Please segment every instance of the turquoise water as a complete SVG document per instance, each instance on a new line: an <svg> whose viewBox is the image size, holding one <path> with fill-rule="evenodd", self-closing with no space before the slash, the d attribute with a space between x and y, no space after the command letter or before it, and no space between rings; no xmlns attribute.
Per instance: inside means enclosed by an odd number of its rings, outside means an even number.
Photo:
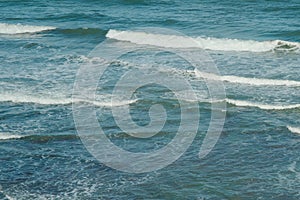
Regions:
<svg viewBox="0 0 300 200"><path fill-rule="evenodd" d="M0 178L1 198L6 199L300 199L300 122L299 118L300 58L300 1L287 1L188 1L129 0L117 1L20 1L0 1L0 148ZM138 174L122 172L108 167L93 157L83 144L77 133L73 118L72 105L72 91L78 69L96 60L88 55L97 45L107 39L109 43L122 46L137 46L142 42L144 46L172 46L181 49L186 43L186 37L179 37L171 42L161 43L151 39L175 38L175 35L150 33L135 31L136 27L156 27L173 29L193 38L210 55L220 72L219 79L223 80L226 93L226 118L222 133L213 150L204 159L199 159L198 153L209 124L211 115L211 106L207 89L203 80L214 78L200 75L193 67L172 55L146 51L124 55L114 63L99 81L94 104L99 123L110 140L123 149L134 152L149 152L162 148L174 138L180 123L180 106L173 93L163 86L153 85L137 89L130 102L116 101L109 107L111 93L117 80L129 69L157 71L166 76L180 76L192 83L197 95L200 115L199 128L193 143L180 158L165 168L151 172ZM139 126L147 125L150 119L148 113L150 106L158 103L162 104L167 111L167 121L163 129L153 137L145 139L131 137L118 127L111 112L112 107L129 104L132 118ZM195 107L189 107L192 118ZM188 103L190 96L181 97ZM121 30L124 35L118 36Z"/></svg>

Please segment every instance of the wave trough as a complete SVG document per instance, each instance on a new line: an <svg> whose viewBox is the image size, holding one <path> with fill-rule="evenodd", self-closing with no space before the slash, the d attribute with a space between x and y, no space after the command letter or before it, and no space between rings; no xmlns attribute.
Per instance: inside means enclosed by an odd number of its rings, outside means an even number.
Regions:
<svg viewBox="0 0 300 200"><path fill-rule="evenodd" d="M106 35L107 38L116 39L116 40L125 41L137 44L146 45L150 45L169 48L200 48L209 50L224 51L238 51L261 52L265 52L278 50L279 51L298 51L300 48L300 43L280 40L266 41L243 40L235 39L222 38L202 37L196 37L192 38L184 36L172 35L156 34L137 31L121 31L110 29Z"/></svg>
<svg viewBox="0 0 300 200"><path fill-rule="evenodd" d="M48 26L34 26L30 25L14 24L0 23L0 34L19 34L30 33L34 33L48 30L52 30L56 29L56 27Z"/></svg>

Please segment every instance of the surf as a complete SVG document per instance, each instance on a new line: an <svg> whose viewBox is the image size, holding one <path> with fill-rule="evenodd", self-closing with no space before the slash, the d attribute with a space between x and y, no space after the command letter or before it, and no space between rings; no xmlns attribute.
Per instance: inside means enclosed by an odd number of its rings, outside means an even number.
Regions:
<svg viewBox="0 0 300 200"><path fill-rule="evenodd" d="M296 42L292 42L281 40L264 41L246 40L224 38L202 37L191 37L175 35L160 34L148 33L140 31L120 31L111 29L107 32L106 37L112 39L129 42L142 45L150 45L168 48L200 48L208 50L223 51L242 51L257 52L280 51L299 51L300 47L300 43Z"/></svg>
<svg viewBox="0 0 300 200"><path fill-rule="evenodd" d="M130 104L134 103L138 101L138 99L126 100L110 101L110 99L100 100L77 99L75 98L52 98L38 97L22 95L1 94L0 97L0 102L24 103L32 104L47 105L70 105L74 103L85 104L92 104L98 107L108 107L121 106Z"/></svg>
<svg viewBox="0 0 300 200"><path fill-rule="evenodd" d="M300 108L300 104L286 105L280 105L264 104L258 103L247 101L238 100L230 99L227 98L225 101L230 104L235 106L242 107L255 107L264 110L285 110L296 109Z"/></svg>
<svg viewBox="0 0 300 200"><path fill-rule="evenodd" d="M201 72L195 68L194 73L196 77L200 77L205 79L216 80L220 80L226 82L241 84L244 84L256 86L283 86L298 87L300 86L300 82L299 81L289 80L269 79L253 78L234 76L231 75L227 76L222 76L215 74L203 72Z"/></svg>
<svg viewBox="0 0 300 200"><path fill-rule="evenodd" d="M17 135L6 133L0 133L0 140L7 140L20 139L24 137L25 137L27 136Z"/></svg>
<svg viewBox="0 0 300 200"><path fill-rule="evenodd" d="M15 24L0 23L0 34L6 34L10 35L17 34L31 33L35 33L49 30L53 30L57 28L56 27L48 26L37 26L29 25Z"/></svg>
<svg viewBox="0 0 300 200"><path fill-rule="evenodd" d="M76 135L72 134L68 134L46 135L30 134L32 135L19 135L7 133L0 133L0 140L28 140L36 142L46 142L52 140L65 140L76 139L79 137Z"/></svg>
<svg viewBox="0 0 300 200"><path fill-rule="evenodd" d="M287 126L288 130L293 133L300 134L300 128L289 126Z"/></svg>

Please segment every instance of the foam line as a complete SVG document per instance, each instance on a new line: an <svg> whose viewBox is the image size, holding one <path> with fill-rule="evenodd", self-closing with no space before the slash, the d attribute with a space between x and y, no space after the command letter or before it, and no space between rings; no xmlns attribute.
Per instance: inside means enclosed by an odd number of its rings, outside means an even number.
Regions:
<svg viewBox="0 0 300 200"><path fill-rule="evenodd" d="M236 100L230 99L226 99L226 102L233 105L241 107L256 107L265 110L284 110L300 108L300 104L288 105L276 105L266 104L262 104L246 101Z"/></svg>
<svg viewBox="0 0 300 200"><path fill-rule="evenodd" d="M11 135L8 133L0 133L0 140L6 140L15 139L19 139L27 136L17 135Z"/></svg>
<svg viewBox="0 0 300 200"><path fill-rule="evenodd" d="M43 105L68 105L74 103L81 103L94 104L95 106L106 107L110 107L126 105L133 103L137 101L137 99L130 100L116 101L96 101L80 99L64 98L57 99L53 98L54 99L48 98L42 98L30 96L22 95L15 95L1 94L0 97L0 102L4 102L23 103L31 103Z"/></svg>
<svg viewBox="0 0 300 200"><path fill-rule="evenodd" d="M125 41L137 44L148 45L170 48L199 48L211 50L224 51L238 51L261 52L265 52L277 50L280 51L298 51L300 48L300 43L296 42L292 42L280 40L264 41L244 40L223 38L201 37L190 37L174 35L162 34L158 34L148 33L140 31L120 31L110 29L106 35L107 38L116 39L116 40Z"/></svg>
<svg viewBox="0 0 300 200"><path fill-rule="evenodd" d="M283 86L298 87L300 86L300 82L299 81L289 80L268 79L255 78L251 78L235 76L222 76L210 73L202 72L201 72L196 69L194 71L196 77L199 77L212 80L220 80L226 82L242 84L245 84L257 86Z"/></svg>
<svg viewBox="0 0 300 200"><path fill-rule="evenodd" d="M32 33L39 32L43 31L56 29L56 27L48 26L34 26L30 25L14 24L0 23L0 34L15 34Z"/></svg>
<svg viewBox="0 0 300 200"><path fill-rule="evenodd" d="M287 126L288 130L292 132L293 133L300 134L300 128L289 126Z"/></svg>

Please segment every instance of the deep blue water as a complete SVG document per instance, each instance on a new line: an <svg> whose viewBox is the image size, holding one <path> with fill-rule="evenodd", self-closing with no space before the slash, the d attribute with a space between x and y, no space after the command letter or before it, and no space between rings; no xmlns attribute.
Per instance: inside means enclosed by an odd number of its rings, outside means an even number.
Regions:
<svg viewBox="0 0 300 200"><path fill-rule="evenodd" d="M107 1L85 0L71 1L13 0L15 1L0 1L0 162L0 196L4 199L300 199L300 175L300 100L300 4L298 0L285 1L271 0L219 1L139 0ZM133 29L145 27L168 28L194 38L212 59L220 73L219 78L223 80L226 93L226 119L220 138L211 152L204 159L199 159L198 153L209 124L211 115L211 105L205 81L211 77L199 77L191 65L173 55L147 50L125 54L117 61L112 63L99 81L94 104L98 121L107 136L116 145L130 152L150 152L164 147L175 137L180 125L180 103L168 88L154 84L139 88L132 96L132 102L115 101L112 106L106 106L110 101L110 96L118 79L129 70L144 70L150 73L157 72L166 77L179 76L191 83L197 95L200 115L199 128L192 144L179 159L162 169L140 174L123 172L109 167L100 162L87 150L79 136L74 122L72 108L72 92L78 69L98 61L89 54L96 46L105 40L110 44L122 47L143 45L147 47L154 46L174 45L179 49L188 43L185 36L165 43L159 42L176 36L165 33L145 33ZM151 105L162 104L167 112L167 120L162 130L154 136L147 139L135 138L127 134L117 125L111 110L115 107L129 103L131 116L136 125L145 126L150 122L148 112ZM182 95L189 110L189 117L195 117L197 108L188 95ZM191 128L194 124L192 120L186 123ZM120 36L112 34L126 31ZM90 134L98 134L91 129Z"/></svg>

